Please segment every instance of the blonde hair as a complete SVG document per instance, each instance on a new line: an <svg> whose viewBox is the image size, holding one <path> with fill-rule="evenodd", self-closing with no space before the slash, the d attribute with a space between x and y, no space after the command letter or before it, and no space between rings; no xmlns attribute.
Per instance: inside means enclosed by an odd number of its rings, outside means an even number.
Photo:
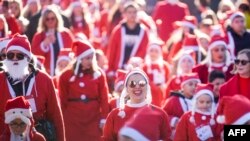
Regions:
<svg viewBox="0 0 250 141"><path fill-rule="evenodd" d="M45 8L42 12L42 14L39 20L39 24L37 30L38 32L47 31L48 29L45 24L46 16L47 18L48 14L52 12L53 14L54 12L57 21L56 30L58 31L62 31L64 29L62 16L60 14L59 7L53 4L54 5L50 5Z"/></svg>

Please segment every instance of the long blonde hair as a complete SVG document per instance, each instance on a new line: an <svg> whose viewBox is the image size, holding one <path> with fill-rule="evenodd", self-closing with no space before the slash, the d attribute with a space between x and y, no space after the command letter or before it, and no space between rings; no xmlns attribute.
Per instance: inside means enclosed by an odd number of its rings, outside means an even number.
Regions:
<svg viewBox="0 0 250 141"><path fill-rule="evenodd" d="M45 8L42 12L42 14L39 20L39 24L37 30L38 32L47 31L48 29L45 24L45 21L48 14L52 12L53 14L54 12L57 21L56 30L58 31L62 31L64 27L63 24L63 20L61 15L60 14L59 7L53 4L54 5L50 5Z"/></svg>

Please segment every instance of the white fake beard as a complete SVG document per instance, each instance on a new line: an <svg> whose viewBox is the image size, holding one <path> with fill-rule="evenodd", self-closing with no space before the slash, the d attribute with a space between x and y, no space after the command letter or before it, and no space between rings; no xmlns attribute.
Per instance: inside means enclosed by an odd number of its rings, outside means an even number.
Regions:
<svg viewBox="0 0 250 141"><path fill-rule="evenodd" d="M55 76L60 76L62 72L58 67L56 67L55 72Z"/></svg>
<svg viewBox="0 0 250 141"><path fill-rule="evenodd" d="M167 0L168 3L172 5L178 4L176 3L180 0Z"/></svg>
<svg viewBox="0 0 250 141"><path fill-rule="evenodd" d="M3 68L7 73L8 71L8 73L12 79L17 80L23 79L23 78L29 74L29 63L28 58L24 58L23 60L15 61L13 61L6 59L3 61Z"/></svg>

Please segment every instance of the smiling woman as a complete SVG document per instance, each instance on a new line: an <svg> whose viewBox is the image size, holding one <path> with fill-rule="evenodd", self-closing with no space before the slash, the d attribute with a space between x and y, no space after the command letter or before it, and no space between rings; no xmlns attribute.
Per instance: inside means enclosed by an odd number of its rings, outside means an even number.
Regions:
<svg viewBox="0 0 250 141"><path fill-rule="evenodd" d="M103 137L104 141L113 141L118 140L118 133L125 123L127 121L131 118L138 109L149 106L155 107L157 107L150 104L152 99L151 94L151 92L148 78L146 74L141 69L137 68L136 68L127 73L125 78L123 91L122 91L120 99L120 108L115 109L108 115L106 123L105 122ZM159 136L159 139L166 139L169 137L165 136ZM125 97L129 97L129 101L125 101ZM169 126L165 127L168 128Z"/></svg>
<svg viewBox="0 0 250 141"><path fill-rule="evenodd" d="M236 74L235 76L226 83L220 88L220 97L227 96L232 96L238 94L246 96L249 100L250 98L250 94L249 90L250 82L250 49L244 49L239 52L236 60L235 61L235 67L234 71Z"/></svg>

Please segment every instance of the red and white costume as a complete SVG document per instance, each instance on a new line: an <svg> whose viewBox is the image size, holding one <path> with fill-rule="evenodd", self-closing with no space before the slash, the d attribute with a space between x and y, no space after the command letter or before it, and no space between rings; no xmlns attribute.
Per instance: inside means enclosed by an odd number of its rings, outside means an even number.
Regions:
<svg viewBox="0 0 250 141"><path fill-rule="evenodd" d="M44 65L47 72L52 76L54 76L54 72L56 64L54 63L57 56L54 56L53 45L51 44L48 46L44 46L44 44L43 42L46 37L46 32L39 32L35 34L32 41L32 53L43 56L46 58L45 63ZM64 31L56 32L56 34L59 46L60 49L65 48L70 48L73 41L73 37L70 32L70 31L65 29Z"/></svg>
<svg viewBox="0 0 250 141"><path fill-rule="evenodd" d="M233 66L230 55L229 51L227 49L227 45L225 41L225 38L219 35L216 35L212 37L210 44L208 48L208 51L207 56L203 64L198 64L194 69L193 67L193 72L197 72L199 75L200 79L202 83L206 83L208 82L208 78L209 74L212 70L219 70L225 73L226 79L227 80L228 80L233 76L231 73L232 69L233 71ZM219 45L223 45L225 48L225 61L221 63L216 63L212 61L212 49L218 46Z"/></svg>
<svg viewBox="0 0 250 141"><path fill-rule="evenodd" d="M5 122L6 126L5 131L2 135L1 133L0 140L3 141L21 140L38 141L46 141L46 140L43 135L42 135L35 130L34 129L34 122L30 106L29 102L22 96L20 96L15 98L14 98L7 101L5 109ZM10 130L11 129L10 124L13 120L20 118L27 126L25 131L21 134L23 135L17 135Z"/></svg>
<svg viewBox="0 0 250 141"><path fill-rule="evenodd" d="M119 116L120 109L119 108L112 110L108 116L104 127L103 138L104 141L114 141L118 140L118 134L120 130L123 126L127 120L128 120L133 116L136 111L137 110L141 108L146 106L148 104L145 102L137 104L132 104L128 102L125 107L124 110L124 111L126 114L126 116L124 117Z"/></svg>
<svg viewBox="0 0 250 141"><path fill-rule="evenodd" d="M104 73L99 69L93 71L93 73L84 73L81 69L78 76L78 72L82 58L94 53L94 48L88 43L80 40L74 42L72 47L75 54L77 58L76 66L74 70L70 69L67 70L62 73L59 79L59 91L64 119L65 125L66 140L82 141L85 140L87 141L92 140L101 140L101 131L99 127L100 123L104 123L109 111L108 98L108 87L106 81L106 77Z"/></svg>
<svg viewBox="0 0 250 141"><path fill-rule="evenodd" d="M57 139L60 141L65 141L64 128L62 114L57 95L55 92L55 88L50 77L46 74L38 70L31 71L26 81L29 77L29 84L25 83L24 87L27 87L27 90L21 93L30 103L34 118L36 124L40 120L45 119L50 121L55 126ZM7 77L7 72L0 72L0 84L1 86L0 91L3 93L0 97L1 101L0 106L0 135L3 131L3 126L4 113L3 109L5 104L8 99L16 98L16 95L20 95L20 93L15 93L15 88L11 87L14 85L10 81L9 77ZM6 48L7 52L13 50L18 50L26 55L31 58L31 48L28 40L26 36L19 35L15 35L10 41Z"/></svg>
<svg viewBox="0 0 250 141"><path fill-rule="evenodd" d="M125 29L124 24L119 24L119 25L115 27L114 31L113 31L109 40L110 41L109 44L107 52L107 56L109 61L109 72L113 74L119 68L125 67L124 66L123 62L125 55L125 47L126 33ZM148 43L148 32L146 28L141 24L140 25L140 31L138 36L134 38L135 40L135 42L130 55L130 58L135 56L143 58L145 57Z"/></svg>
<svg viewBox="0 0 250 141"><path fill-rule="evenodd" d="M181 117L177 126L174 138L174 141L199 141L204 140L209 141L213 141L217 138L216 127L214 116L215 112L214 111L214 99L212 90L212 86L208 84L198 84L197 88L196 89L196 93L193 98L193 106L192 111L186 113ZM198 98L203 95L208 95L211 97L211 101L212 103L210 108L209 111L202 111L196 107L197 102Z"/></svg>
<svg viewBox="0 0 250 141"><path fill-rule="evenodd" d="M188 6L186 4L179 2L178 2L175 4L171 4L166 1L160 1L162 2L158 2L156 6L152 17L156 23L157 29L158 27L158 32L159 36L163 41L167 41L167 40L174 29L172 23L174 23L176 21L181 21L186 15L190 15L189 14ZM165 12L167 11L172 11L170 12Z"/></svg>
<svg viewBox="0 0 250 141"><path fill-rule="evenodd" d="M160 140L169 141L170 139L171 131L168 122L168 116L163 110L156 106L150 105L142 108L137 111L136 112L125 124L121 130L120 129L119 135L131 137L133 140L148 141L153 141Z"/></svg>

